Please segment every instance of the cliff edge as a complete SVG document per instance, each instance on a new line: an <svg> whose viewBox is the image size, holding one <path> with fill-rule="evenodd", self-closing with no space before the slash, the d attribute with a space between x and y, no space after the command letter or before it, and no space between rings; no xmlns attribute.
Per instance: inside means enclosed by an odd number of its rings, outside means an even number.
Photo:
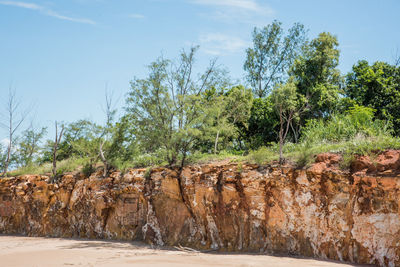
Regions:
<svg viewBox="0 0 400 267"><path fill-rule="evenodd" d="M76 237L133 240L142 240L160 246L181 245L203 250L236 251L302 255L312 257L386 266L400 266L400 151L390 150L380 154L373 160L368 157L359 157L352 163L349 172L339 169L340 156L335 154L322 154L317 156L314 164L307 169L298 169L288 166L269 165L265 166L218 163L186 167L181 171L167 168L143 169L132 169L125 173L113 172L108 178L102 178L99 172L86 178L79 174L65 174L57 184L50 184L48 176L30 175L0 179L0 234L22 234L32 236Z"/></svg>

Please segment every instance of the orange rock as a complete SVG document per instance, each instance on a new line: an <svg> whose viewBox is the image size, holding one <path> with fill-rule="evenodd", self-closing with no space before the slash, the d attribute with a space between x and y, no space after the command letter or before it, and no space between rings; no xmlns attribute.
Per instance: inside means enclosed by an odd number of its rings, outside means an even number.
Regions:
<svg viewBox="0 0 400 267"><path fill-rule="evenodd" d="M340 155L328 153L316 156L316 163L306 170L295 169L288 166L280 167L276 165L261 168L257 166L244 164L239 172L236 165L228 162L184 167L180 178L177 171L161 167L153 169L150 175L145 177L146 169L131 169L122 176L117 172L104 179L100 171L85 179L78 174L66 174L58 184L48 184L48 177L29 175L13 178L0 179L0 233L21 233L29 235L46 236L142 240L157 245L182 245L202 250L215 249L230 251L285 253L347 261L363 264L375 264L383 266L400 266L400 176L396 176L399 157L399 151L388 151L380 155L377 160L378 170L374 169L374 165L368 157L358 157L352 166L352 172L341 171L338 166Z"/></svg>
<svg viewBox="0 0 400 267"><path fill-rule="evenodd" d="M322 162L328 164L337 164L341 160L341 156L339 154L329 153L323 153L318 155L317 154L315 161L317 163Z"/></svg>
<svg viewBox="0 0 400 267"><path fill-rule="evenodd" d="M376 171L376 167L375 166L367 156L361 156L359 157L358 157L354 160L351 163L350 168L351 172L355 173L361 171L372 172Z"/></svg>

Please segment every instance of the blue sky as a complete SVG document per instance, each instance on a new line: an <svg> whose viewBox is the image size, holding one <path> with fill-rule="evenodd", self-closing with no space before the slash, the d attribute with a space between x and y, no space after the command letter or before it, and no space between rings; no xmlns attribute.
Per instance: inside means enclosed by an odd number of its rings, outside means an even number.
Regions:
<svg viewBox="0 0 400 267"><path fill-rule="evenodd" d="M315 38L319 32L328 31L338 36L341 51L340 68L343 73L348 72L356 61L362 59L392 62L396 51L400 49L400 1L392 0L375 1L371 0L294 0L290 1L276 0L80 0L45 0L27 1L0 0L0 115L3 111L9 86L15 88L24 105L34 104L35 124L52 127L54 120L69 122L86 117L101 123L103 116L101 105L103 101L105 84L118 96L122 96L119 105L123 106L123 97L129 88L129 82L134 76L143 77L146 73L145 66L162 53L167 57L176 57L180 49L199 44L198 68L205 67L208 61L217 56L219 62L227 67L233 79L242 79L244 74L242 67L245 57L244 51L251 43L251 33L254 26L263 26L275 19L282 21L286 29L296 22L302 22L309 30L309 38ZM6 134L2 131L0 138Z"/></svg>

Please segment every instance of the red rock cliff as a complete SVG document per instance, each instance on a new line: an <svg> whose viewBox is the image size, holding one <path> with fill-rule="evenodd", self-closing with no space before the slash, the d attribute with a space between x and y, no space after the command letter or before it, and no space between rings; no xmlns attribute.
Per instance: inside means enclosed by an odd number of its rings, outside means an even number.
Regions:
<svg viewBox="0 0 400 267"><path fill-rule="evenodd" d="M400 176L396 174L400 169L400 152L389 151L380 155L373 165L369 159L362 157L352 165L352 172L343 172L338 167L338 156L327 154L319 155L314 165L306 170L274 166L259 167L254 165L208 165L185 167L180 175L176 171L164 168L153 169L149 176L144 169L131 170L122 176L118 171L104 179L94 175L87 179L66 174L58 184L48 184L49 177L28 175L12 178L0 179L0 233L16 233L35 236L76 237L135 240L143 240L158 245L183 245L201 249L218 249L222 251L244 251L292 254L385 266L400 266Z"/></svg>

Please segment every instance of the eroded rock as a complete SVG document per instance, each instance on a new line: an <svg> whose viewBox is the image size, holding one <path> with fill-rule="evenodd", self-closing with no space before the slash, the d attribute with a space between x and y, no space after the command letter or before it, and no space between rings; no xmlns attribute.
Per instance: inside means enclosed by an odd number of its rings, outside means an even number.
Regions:
<svg viewBox="0 0 400 267"><path fill-rule="evenodd" d="M338 167L339 156L327 154L316 157L317 163L306 170L284 167L244 165L239 168L234 164L220 164L186 167L180 172L164 168L153 169L149 176L144 169L131 170L124 174L117 172L104 179L97 173L86 179L80 176L65 175L58 184L49 184L46 176L31 175L0 179L0 233L16 233L34 236L45 236L144 240L155 245L182 245L202 250L215 249L222 251L236 251L292 254L383 266L400 266L400 177L393 172L384 176L377 172L398 167L400 152L391 152L378 157L375 173L360 172L360 168L369 168L370 164L359 164L355 174L341 171Z"/></svg>

